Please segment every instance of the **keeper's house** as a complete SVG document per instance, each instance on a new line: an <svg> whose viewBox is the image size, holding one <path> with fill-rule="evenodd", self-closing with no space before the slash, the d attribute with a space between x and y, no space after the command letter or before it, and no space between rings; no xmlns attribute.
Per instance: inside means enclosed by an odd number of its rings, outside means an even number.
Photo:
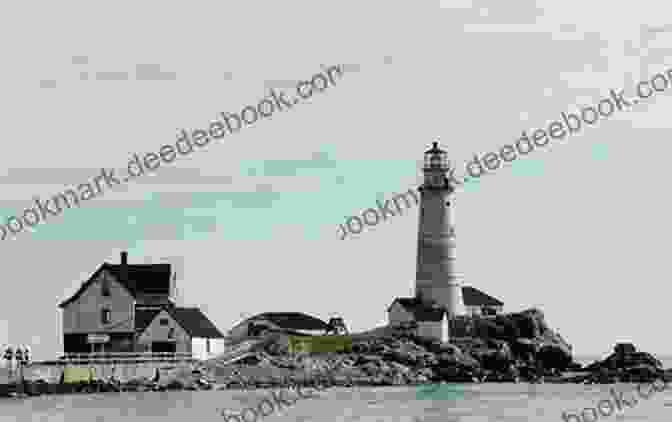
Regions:
<svg viewBox="0 0 672 422"><path fill-rule="evenodd" d="M58 305L63 311L63 344L65 353L109 352L114 353L134 352L187 353L197 359L205 359L224 351L224 336L198 308L184 308L175 305L175 284L176 274L171 273L171 263L128 265L126 252L122 252L120 265L104 263L78 290L73 296Z"/></svg>

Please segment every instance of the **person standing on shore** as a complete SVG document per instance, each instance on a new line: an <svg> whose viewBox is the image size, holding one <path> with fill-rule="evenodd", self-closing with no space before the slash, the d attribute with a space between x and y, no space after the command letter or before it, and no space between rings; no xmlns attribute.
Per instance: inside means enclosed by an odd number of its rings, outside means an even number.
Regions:
<svg viewBox="0 0 672 422"><path fill-rule="evenodd" d="M13 376L13 371L12 362L14 359L14 351L12 347L8 346L5 350L3 357L7 362L8 377L11 379Z"/></svg>

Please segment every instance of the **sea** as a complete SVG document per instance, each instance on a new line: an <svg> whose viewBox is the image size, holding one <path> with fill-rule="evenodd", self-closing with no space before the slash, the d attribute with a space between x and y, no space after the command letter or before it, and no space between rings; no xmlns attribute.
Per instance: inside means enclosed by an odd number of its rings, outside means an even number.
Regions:
<svg viewBox="0 0 672 422"><path fill-rule="evenodd" d="M266 416L258 415L257 421L338 422L401 422L552 421L587 422L599 420L669 422L672 418L672 389L661 384L657 390L641 388L646 398L638 394L632 384L597 385L550 384L448 384L428 393L420 387L373 387L333 388L296 401L293 405L281 409L262 406ZM249 411L243 412L244 418L225 418L222 414L235 415L268 399L273 403L272 390L225 391L116 393L44 396L26 399L0 399L0 421L63 422L120 422L124 421L173 422L242 421L255 422L254 414ZM630 406L617 404L614 397L621 393ZM663 358L664 368L671 368L672 358ZM577 359L583 363L589 363L598 358Z"/></svg>

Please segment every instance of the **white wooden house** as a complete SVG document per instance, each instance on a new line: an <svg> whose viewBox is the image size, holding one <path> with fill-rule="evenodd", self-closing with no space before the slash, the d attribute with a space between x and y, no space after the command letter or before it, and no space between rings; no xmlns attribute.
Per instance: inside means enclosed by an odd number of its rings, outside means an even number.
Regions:
<svg viewBox="0 0 672 422"><path fill-rule="evenodd" d="M174 301L175 277L170 264L127 264L127 252L121 252L121 264L103 263L80 287L70 298L59 304L62 311L64 353L116 352L138 352L191 353L194 358L207 358L223 349L223 335L198 308L183 308L176 306Z"/></svg>

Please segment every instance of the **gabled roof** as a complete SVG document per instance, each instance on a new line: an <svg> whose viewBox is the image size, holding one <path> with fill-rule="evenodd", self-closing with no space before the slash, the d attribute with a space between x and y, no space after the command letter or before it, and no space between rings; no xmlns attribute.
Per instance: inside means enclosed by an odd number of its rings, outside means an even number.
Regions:
<svg viewBox="0 0 672 422"><path fill-rule="evenodd" d="M398 303L407 311L412 313L417 321L437 321L442 319L444 310L439 307L429 306L417 298L413 297L411 298L396 298L391 304ZM462 289L463 301L465 306L502 306L503 302L475 288L465 285ZM392 305L388 309L389 312Z"/></svg>
<svg viewBox="0 0 672 422"><path fill-rule="evenodd" d="M502 306L503 302L475 288L468 286L462 287L463 299L465 306Z"/></svg>
<svg viewBox="0 0 672 422"><path fill-rule="evenodd" d="M208 318L201 312L199 308L166 307L165 309L175 320L191 337L202 338L224 338L224 336Z"/></svg>
<svg viewBox="0 0 672 422"><path fill-rule="evenodd" d="M262 313L248 319L248 321L259 320L267 320L283 329L290 330L326 330L330 329L330 325L321 320L306 314L298 312L265 312L267 313Z"/></svg>
<svg viewBox="0 0 672 422"><path fill-rule="evenodd" d="M135 315L135 327L136 331L140 331L141 332L145 330L156 316L158 314L161 312L161 309L153 310L137 310L136 308Z"/></svg>
<svg viewBox="0 0 672 422"><path fill-rule="evenodd" d="M125 285L132 293L135 298L138 294L155 295L168 295L170 291L171 268L170 264L164 263L160 264L128 264L128 281ZM114 275L116 279L122 281L121 265L104 263L103 266Z"/></svg>
<svg viewBox="0 0 672 422"><path fill-rule="evenodd" d="M117 281L136 299L140 296L145 297L153 297L155 302L164 302L170 292L171 266L165 263L159 264L128 264L128 279L124 280L121 273L121 265L115 264L103 263L95 273L83 284L73 296L59 304L59 308L63 308L79 298L97 278L100 273L105 270L112 274Z"/></svg>
<svg viewBox="0 0 672 422"><path fill-rule="evenodd" d="M415 321L441 321L446 310L444 308L429 306L423 303L418 298L396 298L393 303L398 303L407 311L413 313ZM391 307L387 309L389 311Z"/></svg>

